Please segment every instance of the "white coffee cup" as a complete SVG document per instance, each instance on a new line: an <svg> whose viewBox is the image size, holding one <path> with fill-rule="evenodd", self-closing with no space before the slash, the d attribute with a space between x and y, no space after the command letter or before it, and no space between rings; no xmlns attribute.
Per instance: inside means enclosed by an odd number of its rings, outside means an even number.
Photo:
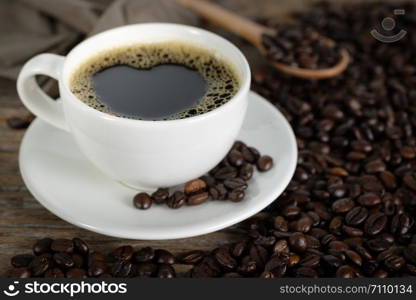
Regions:
<svg viewBox="0 0 416 300"><path fill-rule="evenodd" d="M41 54L28 61L20 72L17 84L18 93L25 106L37 116L50 124L68 132L74 139L85 156L99 169L110 177L133 188L144 190L152 190L159 187L170 187L198 177L210 170L227 154L238 134L245 115L251 78L249 66L243 54L232 44L220 36L198 28L175 24L148 23L120 27L109 30L87 39L78 45L65 57L52 54ZM223 105L207 113L184 119L161 121L147 121L122 118L98 111L79 100L70 90L69 83L71 75L77 67L100 51L131 44L160 42L183 41L210 50L233 65L240 80L240 89L234 97ZM41 74L55 78L59 82L60 100L54 101L41 90L35 80L35 76Z"/></svg>

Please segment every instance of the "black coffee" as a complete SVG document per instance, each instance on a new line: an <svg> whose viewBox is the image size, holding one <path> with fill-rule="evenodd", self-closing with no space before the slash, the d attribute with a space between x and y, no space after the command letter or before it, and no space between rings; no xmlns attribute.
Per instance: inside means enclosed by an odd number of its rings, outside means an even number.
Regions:
<svg viewBox="0 0 416 300"><path fill-rule="evenodd" d="M102 52L85 62L73 75L71 79L71 90L77 97L90 106L101 111L122 117L149 120L178 119L198 115L212 110L227 102L238 91L239 85L235 71L229 63L216 57L215 53L181 42L170 42L153 44L124 47Z"/></svg>

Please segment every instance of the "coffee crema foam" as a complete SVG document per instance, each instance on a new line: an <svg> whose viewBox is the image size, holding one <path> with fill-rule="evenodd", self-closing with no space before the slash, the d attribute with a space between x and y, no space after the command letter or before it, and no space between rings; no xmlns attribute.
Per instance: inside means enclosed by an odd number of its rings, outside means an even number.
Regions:
<svg viewBox="0 0 416 300"><path fill-rule="evenodd" d="M120 117L132 119L141 119L113 112L105 105L101 103L99 98L95 93L92 79L93 75L107 68L118 65L125 65L141 69L150 69L156 66L164 64L179 64L198 71L206 81L207 85L207 91L197 105L187 110L163 119L164 120L181 119L198 115L211 111L229 101L238 91L240 87L239 78L233 66L225 60L217 57L213 51L206 50L192 44L184 42L171 42L143 44L125 46L103 51L86 60L79 68L75 70L70 79L70 86L72 93L82 101L91 107L99 111Z"/></svg>

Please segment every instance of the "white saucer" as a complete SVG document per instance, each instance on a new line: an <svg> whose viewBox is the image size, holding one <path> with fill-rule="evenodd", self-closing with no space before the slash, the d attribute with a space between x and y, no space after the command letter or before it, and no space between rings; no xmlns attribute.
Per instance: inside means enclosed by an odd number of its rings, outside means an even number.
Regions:
<svg viewBox="0 0 416 300"><path fill-rule="evenodd" d="M142 211L134 208L132 204L132 197L138 192L122 185L108 178L93 166L80 152L69 134L53 127L37 118L27 131L22 142L19 159L21 173L28 188L37 200L50 211L66 221L86 229L103 234L121 238L158 240L190 237L216 231L246 219L264 208L279 196L288 184L295 170L297 159L297 148L294 134L289 124L280 112L263 98L251 91L247 115L238 138L248 144L257 148L263 154L267 154L273 157L275 164L269 172L263 173L256 171L250 182L246 197L241 203L226 201L212 201L199 206L185 207L175 210L170 209L166 206L153 205L149 210Z"/></svg>

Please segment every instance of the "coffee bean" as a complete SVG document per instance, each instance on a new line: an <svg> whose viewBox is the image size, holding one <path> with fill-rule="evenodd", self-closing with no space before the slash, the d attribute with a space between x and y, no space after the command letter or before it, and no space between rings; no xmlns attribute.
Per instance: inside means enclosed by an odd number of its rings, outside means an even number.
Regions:
<svg viewBox="0 0 416 300"><path fill-rule="evenodd" d="M111 273L114 277L129 277L132 267L132 266L131 262L124 260L120 261L115 262L112 268Z"/></svg>
<svg viewBox="0 0 416 300"><path fill-rule="evenodd" d="M237 266L237 262L230 254L227 248L220 248L215 251L215 257L219 264L225 268L231 270L232 270Z"/></svg>
<svg viewBox="0 0 416 300"><path fill-rule="evenodd" d="M354 207L346 214L345 219L347 224L352 226L356 226L359 225L365 221L368 215L368 211L366 208L362 207Z"/></svg>
<svg viewBox="0 0 416 300"><path fill-rule="evenodd" d="M386 166L382 160L377 159L372 161L371 161L366 164L365 163L365 168L366 172L371 173L377 173L382 172L386 170Z"/></svg>
<svg viewBox="0 0 416 300"><path fill-rule="evenodd" d="M48 269L52 267L52 261L50 257L43 254L35 257L31 262L29 266L30 271L33 276L40 276L44 274Z"/></svg>
<svg viewBox="0 0 416 300"><path fill-rule="evenodd" d="M403 182L411 189L415 191L416 191L416 171L415 173L411 173L409 172L405 174L403 178Z"/></svg>
<svg viewBox="0 0 416 300"><path fill-rule="evenodd" d="M240 169L238 175L240 177L244 180L247 181L251 179L253 175L254 171L254 169L252 165L248 164L244 164Z"/></svg>
<svg viewBox="0 0 416 300"><path fill-rule="evenodd" d="M207 192L201 192L192 195L187 198L187 204L190 205L194 206L195 205L199 205L205 202L209 199L209 193Z"/></svg>
<svg viewBox="0 0 416 300"><path fill-rule="evenodd" d="M185 195L183 192L179 191L176 191L168 198L167 203L168 206L173 209L177 209L184 205L186 200Z"/></svg>
<svg viewBox="0 0 416 300"><path fill-rule="evenodd" d="M82 279L87 278L87 276L86 271L80 268L71 268L66 272L66 276L67 278L71 278Z"/></svg>
<svg viewBox="0 0 416 300"><path fill-rule="evenodd" d="M140 193L136 195L135 195L133 199L133 203L136 208L144 210L149 209L152 205L152 198L146 193Z"/></svg>
<svg viewBox="0 0 416 300"><path fill-rule="evenodd" d="M157 276L159 278L169 279L170 278L174 278L176 277L176 273L174 269L171 265L165 264L163 264L158 267Z"/></svg>
<svg viewBox="0 0 416 300"><path fill-rule="evenodd" d="M315 267L319 265L320 263L320 256L316 255L308 255L299 262L300 265L304 267Z"/></svg>
<svg viewBox="0 0 416 300"><path fill-rule="evenodd" d="M169 196L169 190L166 188L160 188L156 190L156 191L151 194L151 197L154 203L159 204L164 204L167 200Z"/></svg>
<svg viewBox="0 0 416 300"><path fill-rule="evenodd" d="M247 185L246 181L240 178L229 178L231 179L226 179L224 182L224 186L229 189L232 190L243 190L247 189Z"/></svg>
<svg viewBox="0 0 416 300"><path fill-rule="evenodd" d="M236 177L238 173L236 168L232 167L224 167L222 168L221 168L217 171L214 173L214 177L218 180L223 180Z"/></svg>
<svg viewBox="0 0 416 300"><path fill-rule="evenodd" d="M273 227L276 229L280 231L287 232L288 230L288 225L286 220L282 216L278 216L274 218Z"/></svg>
<svg viewBox="0 0 416 300"><path fill-rule="evenodd" d="M228 161L231 165L235 167L239 167L243 165L245 159L243 155L240 151L234 149L232 150L231 150L227 156L228 160Z"/></svg>
<svg viewBox="0 0 416 300"><path fill-rule="evenodd" d="M367 234L371 235L375 235L381 232L385 227L387 223L387 216L382 213L372 213L367 219L364 225L364 229Z"/></svg>
<svg viewBox="0 0 416 300"><path fill-rule="evenodd" d="M398 214L393 217L393 218L391 222L391 232L394 234L404 235L407 234L414 225L415 222L414 219L406 214Z"/></svg>
<svg viewBox="0 0 416 300"><path fill-rule="evenodd" d="M227 190L223 184L218 184L214 186L209 188L209 192L210 196L213 200L225 200L227 196Z"/></svg>
<svg viewBox="0 0 416 300"><path fill-rule="evenodd" d="M117 260L129 260L132 258L134 251L133 247L129 245L124 245L126 246L121 246L115 249L111 254L111 256Z"/></svg>
<svg viewBox="0 0 416 300"><path fill-rule="evenodd" d="M272 168L273 164L273 160L270 156L266 155L265 156L261 156L258 160L256 164L259 171L264 172L268 171Z"/></svg>
<svg viewBox="0 0 416 300"><path fill-rule="evenodd" d="M79 238L73 238L72 241L73 241L74 249L76 252L82 255L87 255L89 252L89 248L86 242Z"/></svg>
<svg viewBox="0 0 416 300"><path fill-rule="evenodd" d="M307 240L304 234L300 233L293 233L289 238L289 244L291 249L298 252L304 252L307 248Z"/></svg>
<svg viewBox="0 0 416 300"><path fill-rule="evenodd" d="M318 277L318 273L312 268L308 267L299 267L301 268L297 268L295 272L295 277L302 278L316 278Z"/></svg>
<svg viewBox="0 0 416 300"><path fill-rule="evenodd" d="M63 252L58 252L60 253L55 253L53 256L53 260L59 267L66 268L70 268L74 266L74 262L71 256L71 255L68 254Z"/></svg>
<svg viewBox="0 0 416 300"><path fill-rule="evenodd" d="M244 191L240 190L239 188L228 193L228 197L230 201L235 202L239 202L243 200L245 196L245 195Z"/></svg>
<svg viewBox="0 0 416 300"><path fill-rule="evenodd" d="M35 255L38 255L52 251L51 250L51 245L53 240L49 238L45 238L36 242L33 246L33 251Z"/></svg>
<svg viewBox="0 0 416 300"><path fill-rule="evenodd" d="M77 268L82 268L84 265L84 259L81 255L74 253L71 257L74 262L74 267Z"/></svg>
<svg viewBox="0 0 416 300"><path fill-rule="evenodd" d="M44 275L45 278L64 278L65 276L65 274L58 268L54 268L47 270Z"/></svg>
<svg viewBox="0 0 416 300"><path fill-rule="evenodd" d="M409 146L404 146L401 150L400 152L402 157L406 159L414 159L416 157L416 153L415 149Z"/></svg>
<svg viewBox="0 0 416 300"><path fill-rule="evenodd" d="M145 247L133 253L132 260L135 263L145 262L149 262L152 261L155 255L155 251L150 247Z"/></svg>
<svg viewBox="0 0 416 300"><path fill-rule="evenodd" d="M397 185L396 179L394 175L394 174L389 171L384 171L379 174L380 178L384 185L387 189L395 189Z"/></svg>
<svg viewBox="0 0 416 300"><path fill-rule="evenodd" d="M312 219L306 216L301 218L296 222L295 226L295 230L301 232L305 233L309 232L313 223Z"/></svg>
<svg viewBox="0 0 416 300"><path fill-rule="evenodd" d="M34 257L33 255L29 254L22 254L12 257L11 261L11 265L16 268L20 268L29 266Z"/></svg>
<svg viewBox="0 0 416 300"><path fill-rule="evenodd" d="M356 252L351 250L345 250L345 253L349 260L356 265L361 266L362 264L362 259L360 255Z"/></svg>
<svg viewBox="0 0 416 300"><path fill-rule="evenodd" d="M101 261L92 261L94 262L90 263L87 271L87 275L90 277L98 277L106 272L107 268L107 266Z"/></svg>
<svg viewBox="0 0 416 300"><path fill-rule="evenodd" d="M182 256L181 261L184 264L196 264L200 262L204 257L204 252L203 252L199 250L195 250L187 253Z"/></svg>
<svg viewBox="0 0 416 300"><path fill-rule="evenodd" d="M50 247L51 247L51 250L55 252L61 252L72 253L74 249L74 244L72 240L66 239L55 239L57 240L53 240L53 241Z"/></svg>
<svg viewBox="0 0 416 300"><path fill-rule="evenodd" d="M357 201L362 205L365 206L374 206L380 203L381 201L381 199L377 194L373 193L367 193L360 196Z"/></svg>
<svg viewBox="0 0 416 300"><path fill-rule="evenodd" d="M156 264L149 262L143 262L138 264L137 265L136 272L136 276L139 277L150 277L154 276L157 272L158 268Z"/></svg>
<svg viewBox="0 0 416 300"><path fill-rule="evenodd" d="M206 183L203 180L199 179L195 179L186 183L184 189L185 194L189 195L191 194L198 193L204 191L206 187Z"/></svg>
<svg viewBox="0 0 416 300"><path fill-rule="evenodd" d="M416 264L416 244L414 243L412 244L411 244L406 248L405 248L403 253L407 260L411 263Z"/></svg>
<svg viewBox="0 0 416 300"><path fill-rule="evenodd" d="M253 147L243 147L245 148L241 149L241 152L244 158L247 162L251 164L255 164L260 157L260 154L258 150Z"/></svg>
<svg viewBox="0 0 416 300"><path fill-rule="evenodd" d="M385 267L389 270L395 272L399 271L401 269L405 266L406 262L403 257L395 255L391 255L393 256L388 257L384 262Z"/></svg>
<svg viewBox="0 0 416 300"><path fill-rule="evenodd" d="M332 205L332 210L337 213L345 213L349 211L353 208L355 204L353 200L349 198L343 198L335 201Z"/></svg>
<svg viewBox="0 0 416 300"><path fill-rule="evenodd" d="M164 264L174 264L175 262L175 258L173 254L172 254L168 251L162 249L159 249L155 250L155 259L157 263Z"/></svg>
<svg viewBox="0 0 416 300"><path fill-rule="evenodd" d="M336 277L339 278L352 278L356 277L356 270L352 267L348 265L344 265L340 267L339 267L337 271L336 272Z"/></svg>

